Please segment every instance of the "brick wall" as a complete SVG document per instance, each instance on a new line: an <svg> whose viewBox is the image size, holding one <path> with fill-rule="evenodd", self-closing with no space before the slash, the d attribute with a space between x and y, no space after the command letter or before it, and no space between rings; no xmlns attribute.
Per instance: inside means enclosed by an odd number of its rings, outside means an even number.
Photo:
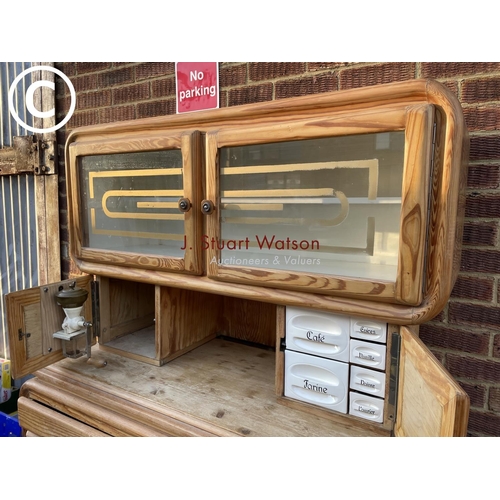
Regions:
<svg viewBox="0 0 500 500"><path fill-rule="evenodd" d="M457 95L463 106L471 140L463 253L459 277L448 304L438 317L421 327L421 337L437 357L467 391L471 400L469 434L475 436L500 436L500 247L498 235L500 214L500 63L319 63L288 62L284 63L220 63L220 106L224 107L419 78L433 78L443 83ZM175 94L174 63L62 63L56 64L72 81L77 92L77 108L65 131L61 130L58 137L60 158L63 158L63 147L67 131L80 126L169 114L175 114ZM76 271L69 262L64 175L60 175L62 266L64 276ZM58 88L57 110L60 116L66 115L70 100L62 88ZM59 171L64 172L64 163L61 159Z"/></svg>

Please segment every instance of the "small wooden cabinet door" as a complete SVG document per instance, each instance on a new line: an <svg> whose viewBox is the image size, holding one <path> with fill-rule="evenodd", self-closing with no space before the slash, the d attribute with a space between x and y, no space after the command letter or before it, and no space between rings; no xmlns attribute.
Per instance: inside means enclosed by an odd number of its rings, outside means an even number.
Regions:
<svg viewBox="0 0 500 500"><path fill-rule="evenodd" d="M88 290L89 295L85 303L84 316L88 321L92 321L91 276L84 276L78 278L10 293L5 296L9 338L10 354L12 365L12 378L19 378L32 373L37 370L63 359L61 341L53 338L53 333L61 330L65 315L61 306L57 304L54 294L62 288L66 289L75 282L77 287Z"/></svg>
<svg viewBox="0 0 500 500"><path fill-rule="evenodd" d="M231 282L416 305L421 304L426 244L430 170L433 152L432 139L435 111L433 105L401 106L382 111L353 111L352 116L326 116L322 122L314 113L309 118L270 125L266 123L243 128L228 127L206 134L207 195L214 208L207 212L206 234L203 241L207 256L207 274L209 278ZM380 143L386 139L393 149ZM357 142L367 149L359 152Z"/></svg>
<svg viewBox="0 0 500 500"><path fill-rule="evenodd" d="M434 437L439 436L466 436L469 407L469 397L426 347L419 338L412 334L408 328L400 327L401 346L397 414L395 429L395 435L399 437L422 436Z"/></svg>
<svg viewBox="0 0 500 500"><path fill-rule="evenodd" d="M199 244L202 228L202 216L199 209L202 196L203 183L201 177L201 141L199 131L168 133L148 130L102 140L78 137L68 148L70 174L68 178L68 199L72 257L78 262L91 262L128 269L148 269L198 275L202 273L202 251Z"/></svg>

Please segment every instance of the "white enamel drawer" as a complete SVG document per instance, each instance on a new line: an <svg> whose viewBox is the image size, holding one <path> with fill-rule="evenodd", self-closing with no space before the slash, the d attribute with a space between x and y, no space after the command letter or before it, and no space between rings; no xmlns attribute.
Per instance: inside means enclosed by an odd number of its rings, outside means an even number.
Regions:
<svg viewBox="0 0 500 500"><path fill-rule="evenodd" d="M371 343L363 341L351 339L350 344L350 362L376 369L383 370L385 369L386 346L382 344Z"/></svg>
<svg viewBox="0 0 500 500"><path fill-rule="evenodd" d="M348 391L348 364L332 360L312 356L292 351L285 350L285 379L284 396L316 405L343 413L347 413Z"/></svg>
<svg viewBox="0 0 500 500"><path fill-rule="evenodd" d="M375 371L368 368L354 365L350 365L350 388L356 391L363 392L377 397L384 398L385 396L385 387L386 377L384 372Z"/></svg>
<svg viewBox="0 0 500 500"><path fill-rule="evenodd" d="M293 307L286 307L286 348L293 350L337 360L342 361L349 361L349 336L350 322L349 317Z"/></svg>
<svg viewBox="0 0 500 500"><path fill-rule="evenodd" d="M354 338L381 343L386 343L387 331L387 324L373 320L364 318L351 318L350 323L350 334L351 338Z"/></svg>
<svg viewBox="0 0 500 500"><path fill-rule="evenodd" d="M363 394L356 393L351 391L349 395L350 402L349 407L349 414L357 416L375 422L383 422L384 400Z"/></svg>

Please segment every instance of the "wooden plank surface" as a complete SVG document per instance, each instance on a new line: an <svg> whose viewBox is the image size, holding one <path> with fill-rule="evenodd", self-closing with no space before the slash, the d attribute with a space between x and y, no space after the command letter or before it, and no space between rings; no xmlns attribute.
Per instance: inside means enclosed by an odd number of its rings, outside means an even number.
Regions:
<svg viewBox="0 0 500 500"><path fill-rule="evenodd" d="M22 428L39 436L52 437L106 437L106 434L64 415L24 397L18 399L19 418L19 422Z"/></svg>
<svg viewBox="0 0 500 500"><path fill-rule="evenodd" d="M262 436L328 436L379 435L350 424L334 423L324 418L281 405L277 402L274 385L275 377L275 354L273 350L261 349L219 339L215 339L161 367L151 366L95 349L93 357L97 359L105 358L108 362L105 368L97 369L81 360L65 360L39 373L41 377L50 376L55 370L67 374L85 387L91 399L95 390L105 391L99 394L100 404L107 405L109 398L119 397L124 401L131 400L142 409L142 414L163 414L166 418L175 416L180 420L202 428L207 425L221 435ZM124 415L129 413L128 404L123 404Z"/></svg>

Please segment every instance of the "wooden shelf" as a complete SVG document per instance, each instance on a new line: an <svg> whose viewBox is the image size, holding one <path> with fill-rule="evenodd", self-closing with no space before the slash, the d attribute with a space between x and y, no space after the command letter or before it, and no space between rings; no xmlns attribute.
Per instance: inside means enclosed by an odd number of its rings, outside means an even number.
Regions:
<svg viewBox="0 0 500 500"><path fill-rule="evenodd" d="M71 360L66 359L37 373L37 380L42 383L56 383L55 379L64 380L67 384L64 390L75 391L93 405L97 404L108 411L116 406L117 397L122 403L124 417L136 418L133 414L139 410L142 418L160 414L165 422L174 418L199 430L201 435L208 430L217 435L268 436L374 436L379 434L360 428L354 423L339 423L279 404L275 392L275 351L220 339L216 339L191 351L161 367L146 364L95 349L92 356L97 360L107 359L107 366L99 369L86 363L85 359ZM99 422L87 418L86 423L99 430ZM29 396L36 400L36 390ZM45 396L44 402L50 404ZM158 431L158 436L165 433ZM109 422L106 426L109 433Z"/></svg>

